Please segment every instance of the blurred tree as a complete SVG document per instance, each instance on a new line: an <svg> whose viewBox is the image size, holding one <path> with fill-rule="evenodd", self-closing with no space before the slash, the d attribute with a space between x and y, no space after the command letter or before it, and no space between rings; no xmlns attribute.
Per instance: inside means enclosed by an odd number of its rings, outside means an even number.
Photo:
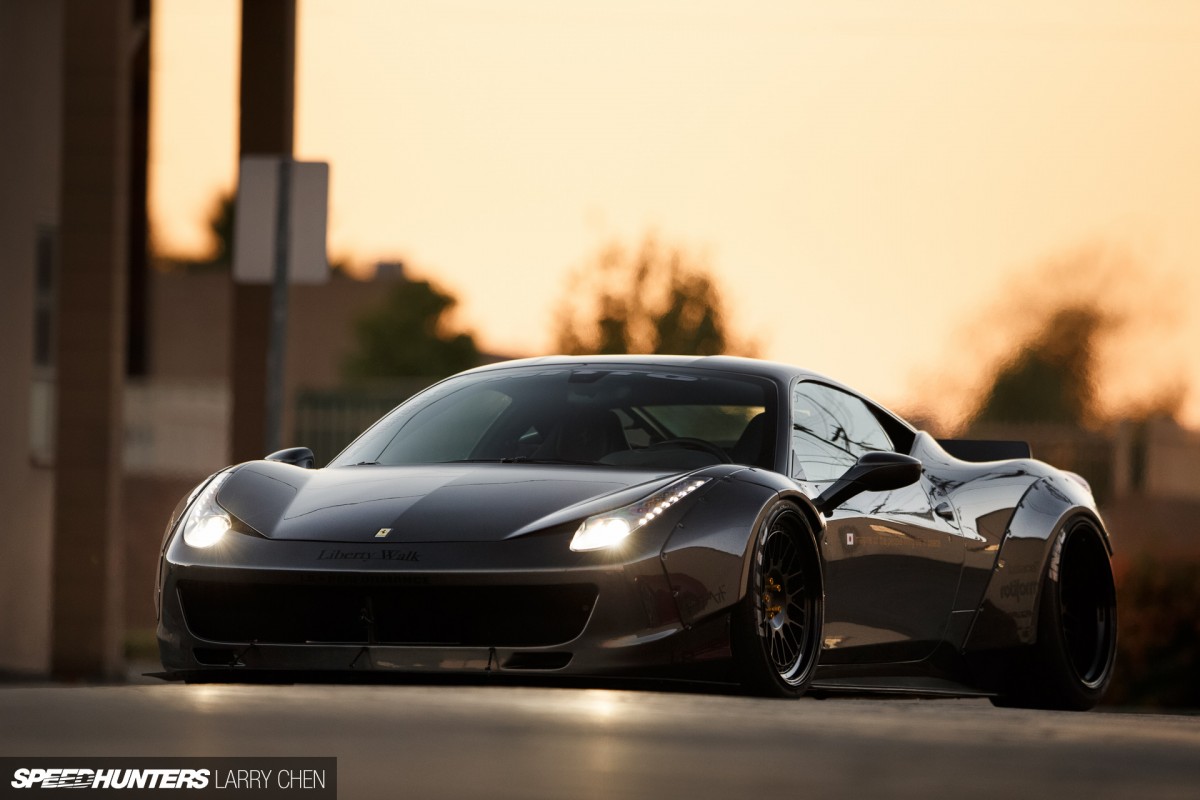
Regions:
<svg viewBox="0 0 1200 800"><path fill-rule="evenodd" d="M160 269L175 270L192 273L219 272L229 272L232 267L235 210L235 195L230 193L220 193L214 200L210 210L207 222L210 243L208 254L199 258L159 255L157 262Z"/></svg>
<svg viewBox="0 0 1200 800"><path fill-rule="evenodd" d="M1082 426L1095 422L1098 416L1095 380L1096 338L1112 323L1097 307L1085 305L1058 309L1040 331L1020 348L1016 356L998 369L973 419L973 423L1056 423Z"/></svg>
<svg viewBox="0 0 1200 800"><path fill-rule="evenodd" d="M754 344L737 340L729 330L719 288L706 268L681 248L660 246L655 237L647 235L635 253L615 244L604 247L587 268L572 274L555 328L557 349L568 354L641 353L698 355L731 354L754 355Z"/></svg>
<svg viewBox="0 0 1200 800"><path fill-rule="evenodd" d="M957 344L960 350L975 357L977 363L992 364L974 398L960 407L974 409L968 416L969 425L1046 423L1096 429L1111 421L1177 415L1188 390L1178 375L1163 370L1164 335L1169 335L1178 319L1174 287L1157 279L1122 251L1094 244L1071 251L1043 263L1026 276L1011 280L992 308L973 312L978 324ZM1146 347L1154 348L1153 357L1147 358Z"/></svg>
<svg viewBox="0 0 1200 800"><path fill-rule="evenodd" d="M1178 278L1142 265L1122 248L1098 242L1067 249L1006 278L986 303L974 304L937 366L914 375L915 403L903 410L908 418L921 418L941 435L962 435L974 426L991 428L1006 423L1047 423L1097 429L1119 420L1178 415L1190 391L1183 377L1187 348L1180 347L1184 312ZM1005 431L991 430L986 435L1003 436Z"/></svg>
<svg viewBox="0 0 1200 800"><path fill-rule="evenodd" d="M236 194L230 193L222 193L217 199L209 218L209 226L214 244L213 254L208 262L223 269L231 269L234 249L234 223L236 212Z"/></svg>
<svg viewBox="0 0 1200 800"><path fill-rule="evenodd" d="M343 363L343 376L350 381L397 378L405 376L440 377L480 364L480 353L471 333L447 331L446 315L457 303L457 299L425 281L401 280L394 285L381 305L357 319L355 331L357 348Z"/></svg>

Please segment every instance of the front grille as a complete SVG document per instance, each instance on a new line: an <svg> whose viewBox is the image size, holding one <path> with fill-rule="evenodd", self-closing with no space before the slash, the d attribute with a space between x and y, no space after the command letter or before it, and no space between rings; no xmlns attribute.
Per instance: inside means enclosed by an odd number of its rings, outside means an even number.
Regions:
<svg viewBox="0 0 1200 800"><path fill-rule="evenodd" d="M270 644L338 643L355 644L514 647L550 646L567 642L582 633L598 594L594 584L527 586L309 586L191 581L180 581L179 594L187 626L194 635L210 641Z"/></svg>

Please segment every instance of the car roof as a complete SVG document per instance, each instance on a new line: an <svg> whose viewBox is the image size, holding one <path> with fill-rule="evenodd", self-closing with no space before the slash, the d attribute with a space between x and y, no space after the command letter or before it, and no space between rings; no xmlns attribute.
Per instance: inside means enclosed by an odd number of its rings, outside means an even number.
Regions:
<svg viewBox="0 0 1200 800"><path fill-rule="evenodd" d="M869 400L862 392L822 374L783 363L753 358L720 355L714 356L690 356L647 354L625 355L600 354L596 355L552 355L503 361L479 367L468 371L474 373L510 368L534 366L627 366L707 369L762 377L786 384L797 378L825 383Z"/></svg>
<svg viewBox="0 0 1200 800"><path fill-rule="evenodd" d="M835 387L868 401L911 431L915 429L891 410L855 389L822 374L779 362L735 356L692 356L647 354L629 355L600 354L571 356L554 355L502 361L468 370L468 374L531 366L630 366L705 369L767 378L787 388L794 379L812 380Z"/></svg>
<svg viewBox="0 0 1200 800"><path fill-rule="evenodd" d="M806 376L836 385L841 385L823 376L782 363L757 359L731 356L692 356L670 355L617 355L601 354L572 356L558 355L544 356L504 361L479 367L469 372L480 372L498 369L533 366L564 366L579 367L593 365L686 368L710 369L752 375L786 381L798 376Z"/></svg>

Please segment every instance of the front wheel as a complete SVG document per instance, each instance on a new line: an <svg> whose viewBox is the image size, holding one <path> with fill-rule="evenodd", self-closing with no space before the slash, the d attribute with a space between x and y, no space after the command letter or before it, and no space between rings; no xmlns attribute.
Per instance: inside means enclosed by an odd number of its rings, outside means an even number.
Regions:
<svg viewBox="0 0 1200 800"><path fill-rule="evenodd" d="M754 692L768 696L797 697L804 693L812 679L820 653L823 618L823 593L820 560L812 530L802 513L791 503L782 500L770 509L756 534L747 580L746 595L734 613L732 636L736 661L743 683Z"/></svg>
<svg viewBox="0 0 1200 800"><path fill-rule="evenodd" d="M1096 529L1085 520L1066 526L1056 541L1042 585L1036 643L1019 658L1008 691L992 701L998 706L1072 710L1089 710L1101 700L1111 679L1115 659L1117 619L1114 582L1108 553Z"/></svg>

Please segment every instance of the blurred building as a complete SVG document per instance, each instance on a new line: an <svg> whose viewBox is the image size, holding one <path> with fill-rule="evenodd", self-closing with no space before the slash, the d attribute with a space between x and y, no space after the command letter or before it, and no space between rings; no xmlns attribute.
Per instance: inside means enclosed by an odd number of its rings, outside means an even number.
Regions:
<svg viewBox="0 0 1200 800"><path fill-rule="evenodd" d="M206 424L220 397L190 390L188 409L163 409L149 371L146 184L151 0L0 0L0 324L0 493L6 523L0 530L0 672L91 679L118 676L122 673L127 552L133 540L125 513L144 504L142 492L123 503L127 414L175 425L192 414L191 425ZM268 150L290 153L294 0L247 1L243 23L243 96L249 93L251 114L243 114L243 137L274 127L288 133L286 145ZM153 462L163 449L135 427L133 463ZM235 351L255 376L260 374L252 347L242 345Z"/></svg>
<svg viewBox="0 0 1200 800"><path fill-rule="evenodd" d="M125 468L129 473L201 477L230 462L228 429L231 410L230 364L232 313L229 273L209 271L152 271L148 277L147 374L129 381L126 392ZM340 366L354 346L354 321L380 302L402 274L394 269L377 270L375 280L361 281L335 274L327 284L294 286L290 288L285 377L284 445L311 443L293 440L296 427L296 398L300 392L329 391L341 385ZM317 453L325 461L333 453Z"/></svg>
<svg viewBox="0 0 1200 800"><path fill-rule="evenodd" d="M88 2L0 0L0 264L0 358L5 374L0 386L0 504L6 515L0 533L0 671L94 678L117 674L121 663L122 541L119 532L122 390L127 372L142 368L142 293L145 270L145 177L149 66L149 1Z"/></svg>
<svg viewBox="0 0 1200 800"><path fill-rule="evenodd" d="M151 629L153 577L164 524L174 504L198 479L230 462L235 356L246 372L266 372L247 341L235 336L242 293L234 292L228 273L159 272L148 268L145 202L151 6L149 0L0 0L0 365L0 504L6 519L0 530L0 674L92 679L120 676L127 628ZM393 264L380 270L380 281L363 282L337 276L326 286L291 288L285 397L293 398L299 388L326 390L338 383L340 362L352 343L354 320L403 272ZM243 111L243 137L259 135L258 147L290 152L290 23L295 17L291 0L257 0L243 8L243 100L249 91L254 120ZM294 427L291 403L284 421L284 439ZM274 125L279 136L260 135Z"/></svg>
<svg viewBox="0 0 1200 800"><path fill-rule="evenodd" d="M0 0L0 116L6 121L0 125L0 277L5 285L0 293L0 360L5 375L0 382L0 499L7 521L0 533L0 638L6 643L0 651L0 670L42 672L49 669L50 574L53 474L46 460L51 450L47 382L50 369L49 316L52 312L52 271L58 215L59 172L58 165L60 114L57 101L62 78L61 10L56 3L22 3ZM21 579L30 574L44 577L35 581Z"/></svg>

